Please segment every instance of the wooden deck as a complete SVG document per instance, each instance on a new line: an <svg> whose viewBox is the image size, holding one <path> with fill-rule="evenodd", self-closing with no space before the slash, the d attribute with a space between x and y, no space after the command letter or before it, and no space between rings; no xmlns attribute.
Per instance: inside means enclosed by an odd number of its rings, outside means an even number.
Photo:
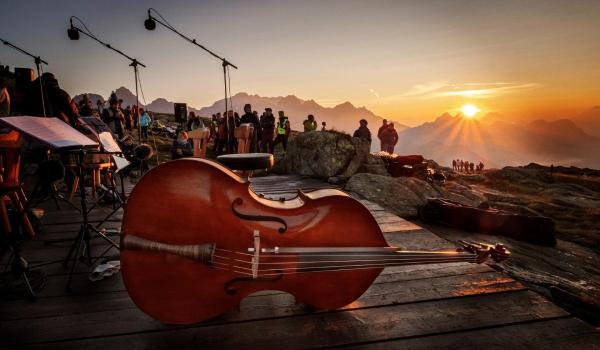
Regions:
<svg viewBox="0 0 600 350"><path fill-rule="evenodd" d="M6 348L111 349L183 348L290 349L336 347L386 349L443 349L472 348L499 349L600 349L600 336L593 328L512 279L484 265L462 263L386 268L360 299L340 310L314 313L295 303L291 295L275 291L267 291L250 296L244 300L239 311L231 312L203 323L182 327L165 325L148 317L133 304L124 287L119 273L96 283L88 280L89 266L78 264L70 293L64 292L68 273L59 262L41 267L47 276L47 282L34 302L17 295L3 296L0 306L0 344ZM32 265L61 259L67 252L71 242L45 245L44 240L74 237L79 229L79 215L73 211L55 211L51 206L43 220L43 232L33 241L27 242L24 255ZM392 214L375 204L363 201L380 225L389 244L410 249L448 249L453 245L428 231ZM286 176L255 179L254 187L257 192L276 198L293 196L297 189L311 190L330 186L322 182ZM94 239L92 246L92 256L102 254L108 246L102 239ZM122 214L120 210L105 226L118 229ZM108 209L102 208L91 214L94 221L103 218ZM118 255L118 251L110 250L107 254Z"/></svg>

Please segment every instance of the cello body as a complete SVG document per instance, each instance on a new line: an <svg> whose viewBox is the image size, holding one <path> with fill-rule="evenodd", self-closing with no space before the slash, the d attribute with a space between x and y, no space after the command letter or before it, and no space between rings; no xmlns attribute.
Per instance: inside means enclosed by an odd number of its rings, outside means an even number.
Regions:
<svg viewBox="0 0 600 350"><path fill-rule="evenodd" d="M362 204L338 190L320 190L285 201L268 200L253 193L249 182L217 163L200 159L182 159L163 164L149 171L134 188L129 198L124 212L122 232L146 240L176 246L214 244L216 257L232 252L246 252L235 256L243 260L250 259L255 242L255 233L260 236L260 247L388 247L386 242L374 218ZM122 249L121 263L124 282L132 299L145 313L165 323L180 324L196 323L211 318L238 307L243 298L258 291L275 290L287 292L295 296L297 302L319 309L335 309L346 305L359 298L383 269L379 267L351 270L288 274L275 272L271 276L254 278L236 273L235 269L218 268L178 255L148 250ZM260 263L269 263L269 258L264 256Z"/></svg>

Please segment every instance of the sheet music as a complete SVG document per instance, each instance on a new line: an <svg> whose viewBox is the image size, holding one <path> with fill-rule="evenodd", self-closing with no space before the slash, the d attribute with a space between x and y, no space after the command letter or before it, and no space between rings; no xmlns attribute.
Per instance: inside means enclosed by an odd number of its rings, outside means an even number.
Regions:
<svg viewBox="0 0 600 350"><path fill-rule="evenodd" d="M113 160L117 168L116 172L118 173L118 172L127 167L130 163L126 158L113 155L112 156Z"/></svg>
<svg viewBox="0 0 600 350"><path fill-rule="evenodd" d="M99 140L105 152L116 152L121 153L122 151L119 146L114 139L111 133L107 132L103 132L99 134Z"/></svg>
<svg viewBox="0 0 600 350"><path fill-rule="evenodd" d="M54 149L77 148L89 148L97 146L99 144L90 139L86 136L62 121L56 118L50 118L26 116L10 117L0 118L0 122L9 127L21 132L26 135Z"/></svg>

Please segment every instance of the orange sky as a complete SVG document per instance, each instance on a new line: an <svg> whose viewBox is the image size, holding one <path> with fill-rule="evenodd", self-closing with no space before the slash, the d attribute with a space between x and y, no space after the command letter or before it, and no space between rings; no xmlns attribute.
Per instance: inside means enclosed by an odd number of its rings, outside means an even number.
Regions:
<svg viewBox="0 0 600 350"><path fill-rule="evenodd" d="M267 96L294 95L330 106L349 100L356 106L365 106L380 115L412 126L430 120L446 111L456 113L464 103L476 104L484 113L497 111L510 120L571 116L600 103L600 1L516 0L494 1L467 0L443 1L330 0L326 1L190 1L85 1L65 0L60 2L4 0L0 17L0 32L3 39L13 41L50 61L48 69L56 74L62 87L71 93L96 92L106 96L119 85L134 90L131 70L123 59L89 39L69 41L65 34L69 16L79 15L96 35L149 65L140 71L146 101L161 97L198 107L210 105L223 95L220 62L163 28L148 32L143 27L147 7L154 7L175 26L239 66L240 70L232 71L232 93L245 92ZM30 59L7 48L0 48L0 63L16 66L31 66Z"/></svg>

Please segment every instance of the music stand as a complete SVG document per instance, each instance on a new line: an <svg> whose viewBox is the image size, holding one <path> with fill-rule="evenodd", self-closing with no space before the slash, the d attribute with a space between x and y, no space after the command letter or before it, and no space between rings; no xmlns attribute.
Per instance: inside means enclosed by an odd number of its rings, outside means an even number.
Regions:
<svg viewBox="0 0 600 350"><path fill-rule="evenodd" d="M73 273L78 260L78 255L83 255L80 257L87 257L88 263L91 266L90 243L90 237L92 233L106 240L113 247L119 249L119 245L113 241L89 223L85 185L84 157L86 153L93 153L88 150L97 148L99 144L62 121L55 118L43 118L27 116L11 117L1 118L0 122L12 129L16 130L48 147L53 150L68 151L77 153L77 165L81 184L80 188L81 202L81 212L83 220L81 228L75 240L63 262L64 266L67 267L72 257L73 261L70 270L66 289L69 291ZM85 244L85 251L81 251L81 244ZM76 254L73 258L74 251Z"/></svg>

